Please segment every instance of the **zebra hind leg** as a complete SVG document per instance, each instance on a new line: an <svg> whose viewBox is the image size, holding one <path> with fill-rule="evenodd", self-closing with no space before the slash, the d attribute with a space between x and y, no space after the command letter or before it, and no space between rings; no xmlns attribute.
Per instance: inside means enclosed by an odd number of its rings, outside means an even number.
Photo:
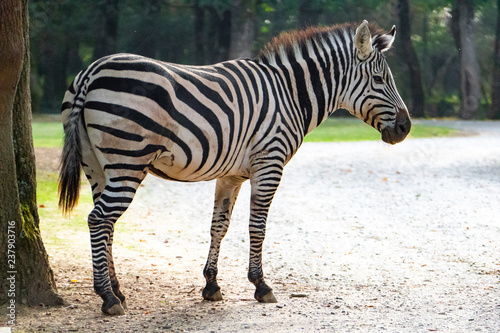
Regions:
<svg viewBox="0 0 500 333"><path fill-rule="evenodd" d="M106 183L106 176L99 163L88 142L89 141L82 141L82 151L84 163L83 164L83 169L88 180L91 185L94 205L97 203L105 189ZM114 234L113 229L111 229L107 243L106 250L106 255L108 266L109 274L112 290L115 296L117 296L123 308L126 310L127 306L125 301L125 297L120 290L120 285L117 278L114 266L114 262L112 253L113 235Z"/></svg>
<svg viewBox="0 0 500 333"><path fill-rule="evenodd" d="M113 236L114 232L112 231L109 239L107 243L107 258L109 273L110 280L113 293L118 297L124 310L127 310L126 298L123 294L120 289L120 285L115 271L114 262L112 252Z"/></svg>
<svg viewBox="0 0 500 333"><path fill-rule="evenodd" d="M108 182L103 192L96 201L93 209L88 218L88 223L91 241L94 276L94 289L99 296L103 299L102 312L109 315L121 315L125 314L124 307L126 307L125 301L125 297L120 290L114 267L112 252L112 248L114 225L117 219L123 214L130 204L137 188L142 179L137 179L137 182L117 183L114 187L112 182Z"/></svg>
<svg viewBox="0 0 500 333"><path fill-rule="evenodd" d="M237 177L225 177L217 180L214 207L211 230L211 243L206 265L203 272L206 280L206 285L203 290L202 295L205 300L214 301L222 300L222 294L219 286L217 283L217 266L221 242L227 232L230 222L231 214L241 186L245 179Z"/></svg>

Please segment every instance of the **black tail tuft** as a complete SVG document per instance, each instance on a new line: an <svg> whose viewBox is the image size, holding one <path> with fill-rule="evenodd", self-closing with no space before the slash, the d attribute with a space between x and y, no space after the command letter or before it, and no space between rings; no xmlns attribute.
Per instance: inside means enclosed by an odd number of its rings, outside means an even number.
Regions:
<svg viewBox="0 0 500 333"><path fill-rule="evenodd" d="M78 202L80 189L81 167L82 158L80 137L79 132L79 126L80 116L79 112L72 112L64 125L65 134L64 145L60 164L59 185L59 208L62 209L64 215L67 215L71 212Z"/></svg>

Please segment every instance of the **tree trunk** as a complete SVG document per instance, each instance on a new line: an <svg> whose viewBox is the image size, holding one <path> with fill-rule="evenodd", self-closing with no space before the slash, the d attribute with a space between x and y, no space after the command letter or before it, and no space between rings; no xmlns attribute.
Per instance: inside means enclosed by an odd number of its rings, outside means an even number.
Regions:
<svg viewBox="0 0 500 333"><path fill-rule="evenodd" d="M197 65L204 65L205 63L204 45L203 34L205 27L205 16L204 11L199 2L199 0L195 0L193 4L194 17L195 31L195 61Z"/></svg>
<svg viewBox="0 0 500 333"><path fill-rule="evenodd" d="M11 275L7 272L16 270L17 257L8 257L13 253L8 251L9 225L21 220L20 206L18 198L18 194L15 165L15 158L12 137L13 130L12 119L12 112L15 94L22 68L22 57L24 53L23 45L21 6L20 1L12 0L0 1L0 38L2 42L0 49L0 64L9 64L9 66L0 65L0 184L1 188L0 195L0 293L0 304L10 304L11 299L16 300L16 275L14 275L12 290L8 279ZM2 305L0 313L3 320L6 307ZM16 231L15 238L20 234ZM14 254L16 249L11 248ZM15 315L15 304L14 306L14 317Z"/></svg>
<svg viewBox="0 0 500 333"><path fill-rule="evenodd" d="M2 230L0 234L0 303L8 303L8 318L15 321L15 306L20 303L32 305L43 304L62 304L62 299L57 295L54 279L40 234L36 198L36 187L34 153L31 132L31 120L29 78L29 41L27 0L2 0L0 4L0 38L4 41L0 56L0 63L9 63L11 66L1 66L0 71L0 134L1 138L0 153L0 186L1 190L0 195L0 223Z"/></svg>
<svg viewBox="0 0 500 333"><path fill-rule="evenodd" d="M243 0L237 6L233 7L231 21L231 36L229 52L229 59L244 58L249 58L253 56L252 47L256 35L257 11L257 0Z"/></svg>
<svg viewBox="0 0 500 333"><path fill-rule="evenodd" d="M461 97L461 118L468 119L474 118L479 108L480 94L479 67L475 43L474 22L474 0L456 0L453 7L452 14L452 30L459 56L461 81L460 85Z"/></svg>
<svg viewBox="0 0 500 333"><path fill-rule="evenodd" d="M106 1L101 1L95 5L96 16L95 29L96 40L94 46L93 56L94 60L116 52L116 46L118 26L119 10L119 0L104 0Z"/></svg>
<svg viewBox="0 0 500 333"><path fill-rule="evenodd" d="M497 0L497 9L498 13L497 20L496 35L493 60L494 60L493 76L493 80L491 89L492 103L489 110L488 114L488 118L493 119L497 118L500 114L500 0Z"/></svg>
<svg viewBox="0 0 500 333"><path fill-rule="evenodd" d="M423 89L421 71L418 59L412 44L411 35L411 24L410 15L409 0L398 0L397 11L398 9L399 23L398 32L402 55L405 62L408 68L411 87L412 105L410 111L413 117L424 117L424 113L425 97Z"/></svg>
<svg viewBox="0 0 500 333"><path fill-rule="evenodd" d="M232 14L230 10L223 11L221 15L215 10L213 12L217 13L217 17L219 17L218 26L218 45L219 49L218 54L218 58L215 62L225 61L229 59L229 50L231 39L231 30L227 27L231 27L231 24Z"/></svg>

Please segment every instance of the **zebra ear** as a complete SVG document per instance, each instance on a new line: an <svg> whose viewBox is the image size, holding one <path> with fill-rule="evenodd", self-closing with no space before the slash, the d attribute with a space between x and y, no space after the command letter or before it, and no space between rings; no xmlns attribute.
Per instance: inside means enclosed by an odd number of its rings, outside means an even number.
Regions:
<svg viewBox="0 0 500 333"><path fill-rule="evenodd" d="M396 27L394 24L392 28L387 34L377 36L374 40L373 43L373 47L380 52L385 52L390 49L394 41L396 33Z"/></svg>
<svg viewBox="0 0 500 333"><path fill-rule="evenodd" d="M358 51L358 56L361 60L365 60L369 55L372 51L372 40L369 26L367 21L365 19L361 24L356 30L355 39L355 45Z"/></svg>

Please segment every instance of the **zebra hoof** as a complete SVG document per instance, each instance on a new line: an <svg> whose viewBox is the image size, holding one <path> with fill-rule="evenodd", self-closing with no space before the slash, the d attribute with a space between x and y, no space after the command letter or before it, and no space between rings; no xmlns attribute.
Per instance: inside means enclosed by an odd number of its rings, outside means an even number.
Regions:
<svg viewBox="0 0 500 333"><path fill-rule="evenodd" d="M274 295L272 291L270 291L261 298L257 300L260 302L263 303L277 303L277 300Z"/></svg>
<svg viewBox="0 0 500 333"><path fill-rule="evenodd" d="M277 301L273 293L271 288L265 283L262 280L261 282L256 284L256 290L254 296L255 299L260 302L265 303L277 303Z"/></svg>
<svg viewBox="0 0 500 333"><path fill-rule="evenodd" d="M124 301L121 301L121 304L124 310L128 310L128 306L127 305L126 300L122 300Z"/></svg>
<svg viewBox="0 0 500 333"><path fill-rule="evenodd" d="M220 301L223 299L220 287L217 285L214 286L212 285L204 288L202 294L203 298L208 301Z"/></svg>
<svg viewBox="0 0 500 333"><path fill-rule="evenodd" d="M125 312L123 307L122 304L119 303L114 305L108 309L102 308L103 313L108 314L106 315L116 316L125 315Z"/></svg>
<svg viewBox="0 0 500 333"><path fill-rule="evenodd" d="M224 298L222 298L222 294L220 290L216 291L211 297L207 298L205 298L206 300L213 301L220 301Z"/></svg>

